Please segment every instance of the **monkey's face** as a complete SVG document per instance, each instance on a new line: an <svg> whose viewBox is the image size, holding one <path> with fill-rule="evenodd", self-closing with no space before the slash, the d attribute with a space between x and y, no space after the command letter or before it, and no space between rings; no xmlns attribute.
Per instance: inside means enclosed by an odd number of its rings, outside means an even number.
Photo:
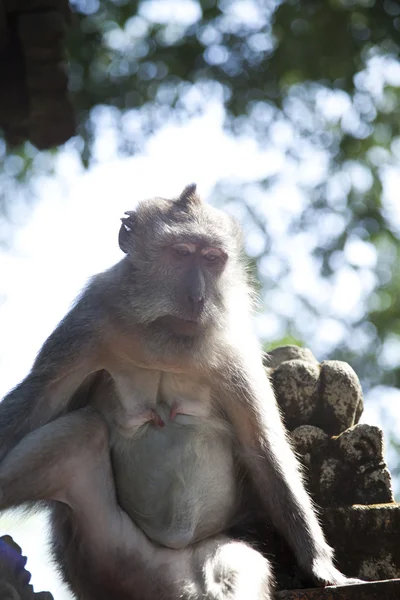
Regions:
<svg viewBox="0 0 400 600"><path fill-rule="evenodd" d="M205 240L181 239L177 238L172 244L168 244L162 248L159 257L159 263L164 274L159 284L163 289L162 293L163 299L162 305L165 313L156 319L156 323L179 334L194 335L201 329L215 321L220 307L221 297L221 278L228 260L228 255L224 248L214 245L209 245Z"/></svg>
<svg viewBox="0 0 400 600"><path fill-rule="evenodd" d="M176 200L155 199L140 204L136 212L127 213L129 218L124 219L120 234L120 246L126 253L134 268L134 308L139 321L178 335L195 336L211 326L223 326L226 296L232 276L232 259L237 249L236 229L227 215L204 204L194 192L190 195L184 193Z"/></svg>

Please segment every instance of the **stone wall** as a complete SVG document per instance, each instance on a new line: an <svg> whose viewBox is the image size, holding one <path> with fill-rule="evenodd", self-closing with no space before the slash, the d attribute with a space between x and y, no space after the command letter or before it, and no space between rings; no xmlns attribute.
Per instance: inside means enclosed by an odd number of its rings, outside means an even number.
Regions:
<svg viewBox="0 0 400 600"><path fill-rule="evenodd" d="M75 133L74 112L68 94L68 83L66 67L64 59L64 35L71 16L68 0L0 0L0 126L3 130L8 143L15 146L29 139L38 149L46 149L65 142Z"/></svg>
<svg viewBox="0 0 400 600"><path fill-rule="evenodd" d="M294 448L304 466L304 474L308 489L315 501L322 509L320 513L326 535L335 552L338 566L345 574L369 581L400 578L400 504L394 502L390 473L385 462L382 430L373 425L359 423L363 408L362 390L357 376L348 364L337 361L318 362L309 350L290 346L274 350L269 354L266 363ZM277 556L279 581L282 588L296 588L304 585L289 551L277 534L273 533L274 544L269 549ZM400 599L400 588L397 593Z"/></svg>

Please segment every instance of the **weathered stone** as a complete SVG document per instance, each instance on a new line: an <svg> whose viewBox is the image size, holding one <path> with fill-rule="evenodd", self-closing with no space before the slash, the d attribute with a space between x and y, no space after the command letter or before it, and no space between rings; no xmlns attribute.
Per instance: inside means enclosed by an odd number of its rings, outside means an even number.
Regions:
<svg viewBox="0 0 400 600"><path fill-rule="evenodd" d="M351 507L335 508L327 508L322 511L322 519L325 532L330 543L335 549L335 554L339 568L346 574L368 580L400 578L400 504L395 503L376 505L355 505Z"/></svg>
<svg viewBox="0 0 400 600"><path fill-rule="evenodd" d="M281 591L276 594L277 598L281 600L398 600L400 597L400 579L393 580L370 582L357 585L345 586L331 586L324 588L315 588L299 590Z"/></svg>
<svg viewBox="0 0 400 600"><path fill-rule="evenodd" d="M73 110L68 100L61 94L45 94L41 92L32 93L31 100L30 140L40 149L43 149L60 144L73 134L75 127L75 122ZM45 125L52 121L54 125L51 130Z"/></svg>
<svg viewBox="0 0 400 600"><path fill-rule="evenodd" d="M306 468L305 475L307 482L307 486L317 503L322 506L348 506L354 504L371 504L393 502L393 495L391 477L384 460L382 432L378 427L360 424L349 429L339 436L331 438L320 429L312 426L303 426L296 429L291 433L292 444Z"/></svg>
<svg viewBox="0 0 400 600"><path fill-rule="evenodd" d="M27 131L28 113L28 104L24 80L24 64L21 54L17 52L13 52L9 45L0 52L0 70L1 82L0 105L0 127L10 130L17 129Z"/></svg>
<svg viewBox="0 0 400 600"><path fill-rule="evenodd" d="M4 60L0 59L0 71L3 75L3 84L8 93L0 93L0 125L3 129L10 143L19 143L28 137L29 108L26 99L26 92L22 78L17 77L19 68L23 69L17 58L6 55Z"/></svg>
<svg viewBox="0 0 400 600"><path fill-rule="evenodd" d="M22 14L18 20L18 31L23 47L27 48L33 45L40 45L57 43L65 36L66 26L65 20L61 14L54 11L41 13L30 13Z"/></svg>
<svg viewBox="0 0 400 600"><path fill-rule="evenodd" d="M25 51L25 58L29 68L32 63L46 64L48 62L54 63L54 62L58 63L64 59L63 49L61 41L50 44L38 41L38 43L34 45L26 45L24 49Z"/></svg>
<svg viewBox="0 0 400 600"><path fill-rule="evenodd" d="M318 416L315 424L331 435L337 435L357 423L362 413L363 407L362 389L357 376L352 368L346 363L339 361L325 361L321 363L320 390L320 398L321 404Z"/></svg>
<svg viewBox="0 0 400 600"><path fill-rule="evenodd" d="M292 346L273 350L271 364L278 366L270 370L272 382L282 411L285 423L291 434L293 446L300 455L306 469L305 473L309 489L317 503L323 506L380 503L393 501L390 474L383 459L382 432L377 428L364 425L354 426L362 411L362 390L356 375L348 364L337 361L326 361L319 365L310 352L307 360L292 357L307 356L307 351ZM339 438L327 436L342 434Z"/></svg>
<svg viewBox="0 0 400 600"><path fill-rule="evenodd" d="M317 360L309 349L296 346L292 345L288 345L273 349L266 355L265 366L272 369L278 367L282 363L288 361L297 359L313 363L318 364Z"/></svg>
<svg viewBox="0 0 400 600"><path fill-rule="evenodd" d="M6 15L3 0L0 0L0 56L9 42L8 36L8 27Z"/></svg>
<svg viewBox="0 0 400 600"><path fill-rule="evenodd" d="M363 410L362 390L357 376L348 364L338 361L324 361L320 366L311 353L304 349L290 346L277 349L271 352L268 371L271 377L277 396L278 402L282 410L286 426L290 430L305 424L313 425L332 435L337 435L358 422Z"/></svg>
<svg viewBox="0 0 400 600"><path fill-rule="evenodd" d="M0 77L2 81L0 99L0 126L3 130L7 141L12 145L17 145L28 139L40 149L48 148L63 143L76 133L76 127L73 108L69 99L68 84L63 62L64 42L66 27L70 20L70 10L68 0L0 0ZM37 109L41 99L42 107ZM6 36L4 31L12 32Z"/></svg>
<svg viewBox="0 0 400 600"><path fill-rule="evenodd" d="M345 431L336 438L341 454L349 463L357 464L363 462L374 460L383 460L383 435L382 430L377 427L366 424L362 424L350 428Z"/></svg>
<svg viewBox="0 0 400 600"><path fill-rule="evenodd" d="M68 4L65 0L3 0L5 4L7 12L12 13L18 13L33 12L51 10L61 13L68 21L70 18L70 12Z"/></svg>
<svg viewBox="0 0 400 600"><path fill-rule="evenodd" d="M396 503L369 506L357 505L347 507L323 508L320 512L321 522L328 541L335 551L335 557L338 568L348 576L370 581L400 578L400 504ZM285 541L270 524L266 523L265 515L260 512L257 516L254 539L268 559L273 557L275 573L279 589L286 590L311 587L312 583L298 567Z"/></svg>
<svg viewBox="0 0 400 600"><path fill-rule="evenodd" d="M26 86L33 92L41 92L46 93L48 89L48 81L52 79L52 93L58 93L66 89L68 82L66 74L66 66L63 61L57 62L49 61L45 63L35 62L30 68L26 78Z"/></svg>
<svg viewBox="0 0 400 600"><path fill-rule="evenodd" d="M293 430L290 437L297 452L301 453L303 455L307 452L315 453L315 451L326 447L330 439L328 435L321 429L311 425L304 425Z"/></svg>
<svg viewBox="0 0 400 600"><path fill-rule="evenodd" d="M0 538L0 596L1 600L53 600L52 594L45 592L35 594L33 588L30 584L31 575L25 568L27 560L22 554L21 549L10 536L4 536Z"/></svg>
<svg viewBox="0 0 400 600"><path fill-rule="evenodd" d="M318 495L314 490L319 490L320 482L320 473L319 464L316 468L316 463L315 456L323 456L326 448L330 441L330 437L320 429L316 427L308 425L304 425L295 429L290 435L292 446L296 453L301 456L301 460L306 468L305 472L308 488L313 494L315 499Z"/></svg>
<svg viewBox="0 0 400 600"><path fill-rule="evenodd" d="M321 505L344 504L349 504L348 500L343 501L335 496L337 486L341 492L341 480L339 470L339 461L333 458L328 458L322 461L320 469L319 490L318 501L322 497Z"/></svg>
<svg viewBox="0 0 400 600"><path fill-rule="evenodd" d="M13 586L5 581L0 581L0 598L3 600L20 600L20 596L17 592Z"/></svg>
<svg viewBox="0 0 400 600"><path fill-rule="evenodd" d="M276 392L278 401L283 413L285 423L288 429L291 430L298 426L310 423L312 416L316 409L318 402L318 390L320 370L318 363L309 362L302 360L296 359L283 362L273 371L272 376L273 385Z"/></svg>
<svg viewBox="0 0 400 600"><path fill-rule="evenodd" d="M336 456L337 483L329 490L321 488L321 500L324 505L333 504L329 499L335 498L337 504L376 504L394 501L390 474L384 461L383 440L382 431L377 427L364 424L359 424L349 429L336 438L331 439L331 446L332 454Z"/></svg>

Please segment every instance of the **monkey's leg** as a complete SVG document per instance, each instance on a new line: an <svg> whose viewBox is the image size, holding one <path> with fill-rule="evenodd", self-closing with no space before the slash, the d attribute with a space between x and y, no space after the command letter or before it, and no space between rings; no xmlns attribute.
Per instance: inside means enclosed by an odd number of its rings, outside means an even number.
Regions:
<svg viewBox="0 0 400 600"><path fill-rule="evenodd" d="M194 562L197 571L202 573L203 594L199 597L209 600L269 600L273 599L274 579L269 561L262 556L259 552L242 542L230 539L225 536L220 536L216 538L207 540L197 545L194 551Z"/></svg>
<svg viewBox="0 0 400 600"><path fill-rule="evenodd" d="M152 600L156 598L171 600L178 596L178 587L174 579L168 580L168 569L158 568L154 560L156 548L144 534L118 506L116 498L110 460L107 427L101 416L93 409L84 409L67 415L37 429L24 438L5 458L0 465L0 510L38 500L55 500L68 506L68 516L73 528L72 552L66 552L65 567L69 574L68 579L78 597L87 600L133 600ZM185 579L190 578L190 573L184 570L185 565L178 555L174 563Z"/></svg>
<svg viewBox="0 0 400 600"><path fill-rule="evenodd" d="M180 550L174 550L154 545L120 508L117 504L110 461L107 426L100 415L92 409L83 409L56 420L29 434L11 451L0 465L0 510L36 500L57 500L69 507L68 517L72 523L74 533L69 551L65 551L64 560L74 592L83 600L152 600L156 599L209 600L271 600L269 563L247 545L221 537L202 542L193 547Z"/></svg>

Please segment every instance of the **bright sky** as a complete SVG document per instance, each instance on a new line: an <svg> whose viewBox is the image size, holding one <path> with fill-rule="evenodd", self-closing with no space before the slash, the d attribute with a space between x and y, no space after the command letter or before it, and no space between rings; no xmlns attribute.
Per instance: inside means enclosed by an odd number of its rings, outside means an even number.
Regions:
<svg viewBox="0 0 400 600"><path fill-rule="evenodd" d="M18 229L11 251L0 251L1 293L6 295L0 307L0 398L4 395L26 375L40 346L66 312L89 276L108 267L123 257L116 243L120 218L126 210L133 208L138 200L156 195L175 196L189 183L197 182L201 194L206 198L218 180L251 181L265 176L280 162L279 153L260 152L252 139L234 140L222 131L222 111L218 104L211 104L204 117L195 119L185 126L167 127L150 140L144 155L116 161L112 133L105 133L97 148L100 164L89 172L82 172L72 152L64 152L59 160L56 179L43 179L38 188L39 200L25 225ZM47 590L52 592L56 600L65 600L70 597L60 584L42 549L46 525L42 515L22 521L8 514L0 520L0 533L10 533L22 547L28 558L28 568L34 573L32 582L36 591ZM297 197L283 194L281 206L296 209ZM267 319L263 333L271 332ZM380 415L371 413L376 424Z"/></svg>

